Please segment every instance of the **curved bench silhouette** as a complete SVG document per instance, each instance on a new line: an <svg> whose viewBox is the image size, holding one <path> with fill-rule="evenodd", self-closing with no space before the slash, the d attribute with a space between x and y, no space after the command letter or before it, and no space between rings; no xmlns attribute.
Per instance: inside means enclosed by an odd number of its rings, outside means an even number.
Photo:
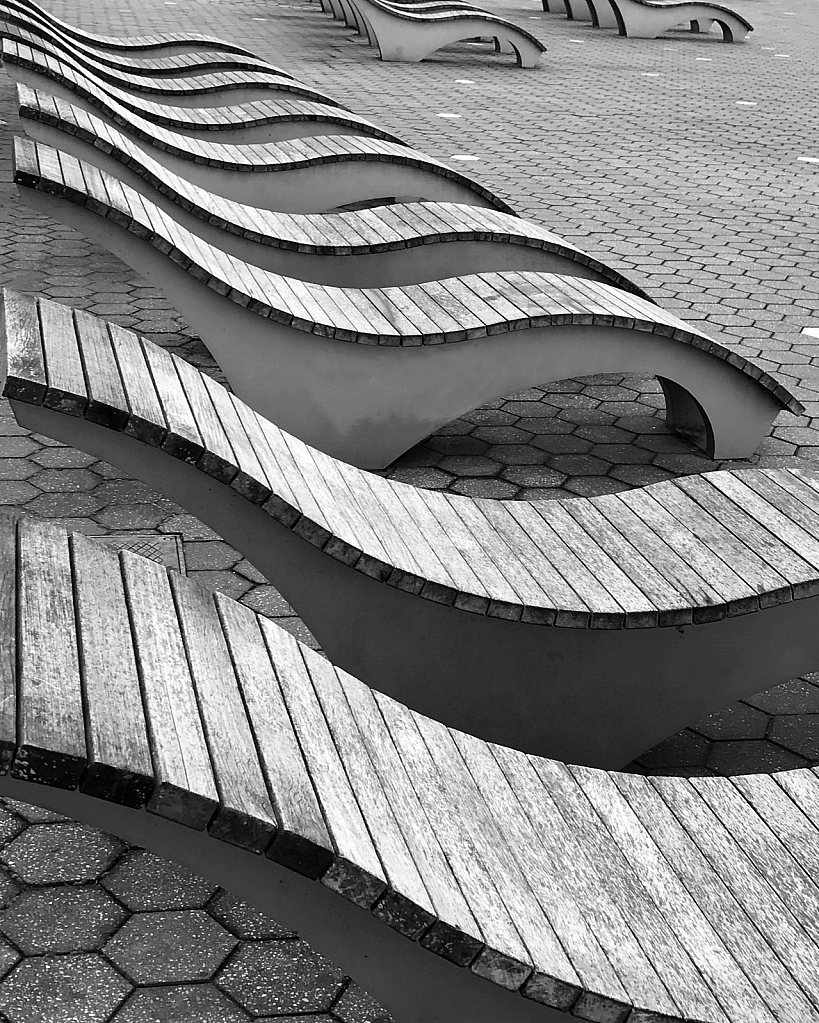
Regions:
<svg viewBox="0 0 819 1023"><path fill-rule="evenodd" d="M412 711L339 669L262 616L155 563L32 519L0 519L5 588L0 610L5 666L0 731L4 761L0 793L51 808L188 866L294 929L368 988L399 1021L466 1023L569 1023L569 1019L726 1023L818 1023L817 780L810 770L736 778L650 778L565 765L482 741Z"/></svg>
<svg viewBox="0 0 819 1023"><path fill-rule="evenodd" d="M135 67L142 65L150 75L172 68L174 74L189 68L207 66L239 69L266 64L251 51L231 42L194 34L164 34L141 37L120 38L103 36L83 31L61 20L30 0L4 0L0 13L5 18L20 17L50 30L57 35L99 52L102 59L110 50L113 66L119 66L121 60L132 62Z"/></svg>
<svg viewBox="0 0 819 1023"><path fill-rule="evenodd" d="M72 132L88 146L103 139L110 154L90 153L96 165L139 192L193 234L240 259L276 273L331 286L360 288L419 283L449 276L506 269L561 272L613 284L648 300L648 296L627 278L536 223L496 211L471 206L442 203L405 203L359 211L314 215L279 214L217 198L167 170L130 139L94 118L59 104L59 130ZM59 194L67 185L57 150L17 137L15 166L22 181L27 175L38 186ZM79 153L83 148L75 141L71 151ZM48 168L57 168L58 178L51 176Z"/></svg>
<svg viewBox="0 0 819 1023"><path fill-rule="evenodd" d="M614 27L602 13L607 2L610 6L620 35L635 38L655 38L672 28L689 23L693 31L708 31L715 22L720 27L724 43L740 42L753 30L753 26L736 12L716 4L693 2L686 0L681 2L648 0L589 0L590 5L596 13L601 27Z"/></svg>
<svg viewBox="0 0 819 1023"><path fill-rule="evenodd" d="M168 104L198 109L268 100L280 93L294 94L333 106L343 106L338 101L282 72L243 70L205 70L186 72L182 69L173 77L132 70L114 62L103 63L97 56L78 51L72 43L48 36L36 29L19 27L15 22L0 20L0 34L8 42L4 59L26 70L32 68L59 83L62 79L55 62L66 60L75 66L75 70L87 69L98 79L128 92L159 97ZM0 19L6 9L0 7Z"/></svg>
<svg viewBox="0 0 819 1023"><path fill-rule="evenodd" d="M288 435L190 365L122 328L55 303L6 292L4 391L22 427L57 438L141 478L205 522L253 563L289 600L333 662L379 690L455 727L527 751L602 767L620 766L682 727L736 700L804 672L819 661L819 632L815 627L819 589L819 479L795 469L724 471L682 478L607 497L533 503L479 500L420 489L381 478L329 457Z"/></svg>
<svg viewBox="0 0 819 1023"><path fill-rule="evenodd" d="M480 36L491 36L497 40L499 50L514 53L518 66L533 68L547 47L534 36L510 22L492 13L480 10L415 11L390 4L384 0L347 0L365 26L370 42L378 48L381 59L387 61L421 61L440 48L455 42Z"/></svg>
<svg viewBox="0 0 819 1023"><path fill-rule="evenodd" d="M120 124L134 115L167 128L186 137L208 141L214 139L223 144L264 144L317 135L361 135L402 143L398 137L348 110L292 95L261 100L253 103L201 108L181 108L171 103L158 102L139 94L132 94L96 78L92 72L65 58L50 57L45 52L4 38L2 45L2 62L14 80L34 89L44 91Z"/></svg>
<svg viewBox="0 0 819 1023"><path fill-rule="evenodd" d="M258 411L311 444L357 465L380 468L447 422L481 404L539 382L603 372L633 371L656 374L666 395L667 419L719 458L750 456L781 409L802 410L801 404L770 376L670 313L637 296L591 280L546 273L509 272L474 275L397 288L352 290L306 283L247 264L187 231L150 201L109 176L88 189L83 167L62 156L44 179L34 167L16 175L21 198L32 207L70 225L106 247L163 290L214 354L235 391Z"/></svg>
<svg viewBox="0 0 819 1023"><path fill-rule="evenodd" d="M149 146L152 157L173 173L210 192L236 202L280 212L310 213L373 200L385 201L396 195L440 201L454 201L512 212L506 203L479 183L402 144L356 136L319 136L248 146L220 143L184 136L147 121L110 100L107 107L115 117L117 129ZM51 126L61 124L60 112L70 104L43 92L18 84L19 115L27 134L36 140L62 148L94 163L98 158L94 150ZM104 154L105 140L98 136L99 151ZM74 107L78 121L85 112Z"/></svg>

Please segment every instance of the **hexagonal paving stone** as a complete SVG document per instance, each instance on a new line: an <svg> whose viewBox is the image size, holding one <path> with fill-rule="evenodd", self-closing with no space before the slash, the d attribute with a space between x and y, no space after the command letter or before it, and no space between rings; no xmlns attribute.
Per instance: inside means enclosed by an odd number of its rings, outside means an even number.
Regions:
<svg viewBox="0 0 819 1023"><path fill-rule="evenodd" d="M38 463L41 467L49 469L64 469L68 468L79 469L84 469L93 464L96 460L93 456L73 448L67 447L53 447L42 451L33 456L32 460Z"/></svg>
<svg viewBox="0 0 819 1023"><path fill-rule="evenodd" d="M0 917L0 929L27 955L92 951L100 947L111 935L126 916L126 912L103 890L95 885L78 887L65 885L45 888L26 889Z"/></svg>
<svg viewBox="0 0 819 1023"><path fill-rule="evenodd" d="M40 490L33 486L28 482L23 480L5 480L0 482L0 505L10 506L11 505L22 505L27 503L35 498L40 494Z"/></svg>
<svg viewBox="0 0 819 1023"><path fill-rule="evenodd" d="M692 730L712 740L760 739L765 737L770 719L768 715L743 703L739 703L724 709L691 726Z"/></svg>
<svg viewBox="0 0 819 1023"><path fill-rule="evenodd" d="M650 770L705 765L711 750L711 741L687 729L668 738L637 758L637 763Z"/></svg>
<svg viewBox="0 0 819 1023"><path fill-rule="evenodd" d="M40 450L41 446L30 434L26 436L4 436L0 437L0 458L24 458L34 454Z"/></svg>
<svg viewBox="0 0 819 1023"><path fill-rule="evenodd" d="M788 681L767 691L745 699L744 702L766 714L785 715L819 712L819 686L812 684L804 678L800 677Z"/></svg>
<svg viewBox="0 0 819 1023"><path fill-rule="evenodd" d="M35 957L23 960L0 985L0 1011L12 1023L103 1023L131 990L131 985L97 954L78 954L76 955Z"/></svg>
<svg viewBox="0 0 819 1023"><path fill-rule="evenodd" d="M28 509L35 514L48 518L65 518L65 517L90 515L97 511L100 505L94 493L55 493L41 494L28 504Z"/></svg>
<svg viewBox="0 0 819 1023"><path fill-rule="evenodd" d="M105 508L95 516L98 522L109 529L126 530L152 529L157 527L168 515L155 504L132 504L112 505Z"/></svg>
<svg viewBox="0 0 819 1023"><path fill-rule="evenodd" d="M185 547L185 555L186 565L189 571L202 570L221 570L233 568L236 563L241 560L241 555L227 544L221 541L202 541L188 543Z"/></svg>
<svg viewBox="0 0 819 1023"><path fill-rule="evenodd" d="M18 877L29 884L72 883L97 880L111 865L124 848L124 844L116 838L84 825L73 823L34 824L0 852L0 857Z"/></svg>
<svg viewBox="0 0 819 1023"><path fill-rule="evenodd" d="M344 1023L395 1023L394 1018L373 999L370 995L354 982L350 982L333 1008L333 1014Z"/></svg>
<svg viewBox="0 0 819 1023"><path fill-rule="evenodd" d="M136 984L153 984L176 983L210 979L237 943L236 939L203 910L183 910L139 913L131 917L103 948L104 953Z"/></svg>
<svg viewBox="0 0 819 1023"><path fill-rule="evenodd" d="M2 802L7 809L27 822L32 824L66 822L70 820L66 817L47 808L41 807L6 797L3 797Z"/></svg>
<svg viewBox="0 0 819 1023"><path fill-rule="evenodd" d="M39 471L39 467L32 459L22 458L0 458L0 480L24 480L29 478L35 473Z"/></svg>
<svg viewBox="0 0 819 1023"><path fill-rule="evenodd" d="M157 910L202 909L211 897L219 889L216 885L197 876L180 865L160 857L146 850L134 849L125 853L117 863L101 880L101 884L133 912Z"/></svg>
<svg viewBox="0 0 819 1023"><path fill-rule="evenodd" d="M778 715L774 717L768 734L769 739L795 753L812 761L819 760L819 713Z"/></svg>
<svg viewBox="0 0 819 1023"><path fill-rule="evenodd" d="M40 471L29 481L34 485L47 492L62 492L87 491L92 489L102 482L101 477L88 469L80 468L47 468Z"/></svg>
<svg viewBox="0 0 819 1023"><path fill-rule="evenodd" d="M770 740L746 740L719 742L714 743L706 765L714 771L724 776L752 773L767 773L804 767L808 764L806 759L769 741Z"/></svg>
<svg viewBox="0 0 819 1023"><path fill-rule="evenodd" d="M142 988L135 990L113 1018L112 1023L200 1023L245 1023L252 1018L211 984L187 984L175 986Z"/></svg>
<svg viewBox="0 0 819 1023"><path fill-rule="evenodd" d="M284 927L268 916L242 900L232 893L221 889L206 908L211 915L238 938L245 940L262 940L294 938L293 932Z"/></svg>
<svg viewBox="0 0 819 1023"><path fill-rule="evenodd" d="M229 963L216 977L216 983L253 1015L280 1015L327 1011L340 990L345 975L302 940L262 941L241 944Z"/></svg>

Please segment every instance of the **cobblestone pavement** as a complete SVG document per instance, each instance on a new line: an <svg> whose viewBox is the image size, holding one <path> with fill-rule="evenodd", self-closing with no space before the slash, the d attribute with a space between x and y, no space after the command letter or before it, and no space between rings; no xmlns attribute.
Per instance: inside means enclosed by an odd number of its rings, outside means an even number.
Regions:
<svg viewBox="0 0 819 1023"><path fill-rule="evenodd" d="M775 465L819 463L819 287L816 280L819 75L814 67L819 8L812 0L731 0L757 27L748 44L732 46L678 32L655 41L627 40L539 11L537 0L488 0L487 4L544 38L549 48L537 70L521 71L480 44L445 51L422 65L384 65L351 32L321 13L316 4L244 0L62 0L49 6L59 16L90 30L128 35L187 28L238 41L421 148L482 179L518 210L628 273L655 298L779 376L805 404L805 417L782 414L751 464ZM16 1023L178 1020L314 1019L319 1022L375 1023L388 1017L298 939L180 869L85 828L15 803L0 815L0 999L0 1019ZM399 459L388 475L421 486L506 499L552 499L599 494L732 464L711 462L664 428L661 395L654 381L628 373L533 387L459 418ZM0 500L89 533L176 538L188 573L271 616L308 642L312 637L281 595L217 535L149 488L87 455L18 429L7 407L0 407ZM134 328L218 375L214 362L164 297L107 252L20 204L10 183L10 138L18 129L10 80L0 72L0 283L69 302ZM674 736L630 765L633 770L686 774L762 771L819 763L819 674L774 687Z"/></svg>

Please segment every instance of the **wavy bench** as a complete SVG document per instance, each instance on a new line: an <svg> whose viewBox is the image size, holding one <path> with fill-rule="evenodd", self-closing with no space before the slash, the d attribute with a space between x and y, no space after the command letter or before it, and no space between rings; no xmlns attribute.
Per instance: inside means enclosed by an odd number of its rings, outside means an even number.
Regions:
<svg viewBox="0 0 819 1023"><path fill-rule="evenodd" d="M734 11L716 4L692 2L657 2L653 0L587 0L595 13L601 27L612 27L605 4L609 4L620 35L635 38L655 38L673 28L689 23L693 31L708 31L715 22L721 28L724 43L741 42L753 29L753 25Z"/></svg>
<svg viewBox="0 0 819 1023"><path fill-rule="evenodd" d="M171 172L212 193L232 201L279 212L312 213L356 203L390 201L396 196L458 202L512 212L506 203L479 183L404 145L367 137L335 135L293 139L273 144L235 145L184 136L141 118L110 100L108 106L122 132L149 146L152 157ZM82 140L58 129L65 123L57 112L69 105L43 92L18 84L19 115L27 134L37 141L60 148L92 162L103 158L106 142L99 135L93 150Z"/></svg>
<svg viewBox="0 0 819 1023"><path fill-rule="evenodd" d="M382 0L346 0L358 15L358 22L364 24L371 43L378 48L381 60L416 62L423 60L435 51L452 43L481 36L489 36L496 39L499 50L514 53L518 66L533 68L546 48L536 37L497 15L476 8L472 10L416 11L393 5Z"/></svg>
<svg viewBox="0 0 819 1023"><path fill-rule="evenodd" d="M787 470L716 471L600 498L532 503L477 500L420 489L381 478L329 457L286 434L199 371L122 328L52 302L7 293L3 388L21 425L89 452L149 483L205 522L253 563L288 599L334 663L414 709L480 736L532 752L602 767L621 766L680 728L734 701L811 669L819 660L819 480L810 473Z"/></svg>
<svg viewBox="0 0 819 1023"><path fill-rule="evenodd" d="M111 60L113 66L120 66L120 61L128 61L135 67L143 67L148 74L179 73L189 68L206 66L227 68L270 67L249 50L230 42L193 34L165 34L123 39L84 32L64 22L29 0L3 0L0 12L4 18L16 17L27 20L29 24L43 26L62 38L76 42L99 53L101 58ZM111 51L111 56L106 58L106 51Z"/></svg>
<svg viewBox="0 0 819 1023"><path fill-rule="evenodd" d="M246 104L276 98L277 93L293 94L334 106L343 106L338 101L282 72L226 70L203 70L172 77L135 73L124 67L100 61L96 56L85 55L72 44L5 20L0 20L0 36L17 46L6 46L5 60L26 70L31 68L59 83L61 79L57 62L67 60L76 70L83 68L90 70L96 78L127 92L158 97L167 104L197 109L234 104ZM0 6L0 18L6 10ZM37 51L36 58L30 53L32 49ZM21 54L20 46L27 48Z"/></svg>
<svg viewBox="0 0 819 1023"><path fill-rule="evenodd" d="M4 654L0 794L43 805L181 863L290 926L367 987L400 1022L436 1023L567 1023L571 1019L612 1023L818 1023L819 963L815 924L819 911L819 783L811 770L727 779L652 778L576 767L500 747L446 727L367 687L247 608L150 561L27 518L16 523L6 515L0 521L5 586L0 612Z"/></svg>
<svg viewBox="0 0 819 1023"><path fill-rule="evenodd" d="M98 79L88 70L65 58L60 59L27 45L5 39L2 43L2 58L7 71L14 80L28 88L48 93L121 125L136 116L143 122L152 122L185 137L207 141L213 139L222 144L246 145L276 143L294 138L335 135L356 135L382 139L402 144L398 137L348 110L295 95L296 83L289 79L291 95L261 100L246 104L223 105L214 107L181 107L128 92Z"/></svg>
<svg viewBox="0 0 819 1023"><path fill-rule="evenodd" d="M214 195L171 173L130 139L94 118L57 101L60 130L73 132L88 145L104 142L110 153L93 152L94 165L103 169L102 184L107 180L106 171L147 198L193 234L244 261L268 270L325 285L358 288L413 284L449 276L500 270L528 270L565 273L609 283L647 299L647 295L626 277L536 223L496 211L471 206L442 203L405 203L359 211L314 215L281 214L235 203ZM15 139L15 165L21 180L27 177L37 186L58 194L67 186L58 150L19 137ZM87 166L82 172L85 180L91 172Z"/></svg>
<svg viewBox="0 0 819 1023"><path fill-rule="evenodd" d="M397 288L353 290L306 283L247 264L187 231L150 201L109 176L86 184L87 168L62 155L44 178L33 167L15 174L21 198L32 207L70 225L112 251L166 293L214 354L235 391L256 409L306 441L355 464L379 468L460 414L531 384L596 373L628 371L657 374L666 397L668 423L692 437L717 458L746 457L752 454L780 410L802 411L799 402L766 373L681 320L640 297L592 280L547 273L513 272L479 274Z"/></svg>

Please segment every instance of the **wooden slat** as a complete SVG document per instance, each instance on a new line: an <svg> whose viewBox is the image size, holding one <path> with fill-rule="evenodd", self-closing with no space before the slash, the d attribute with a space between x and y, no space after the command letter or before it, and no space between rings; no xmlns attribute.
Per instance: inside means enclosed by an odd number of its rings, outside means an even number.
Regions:
<svg viewBox="0 0 819 1023"><path fill-rule="evenodd" d="M728 1017L762 1023L773 1023L772 1015L695 899L670 866L644 825L606 772L584 767L571 767L572 773L642 883L700 972L710 992L710 1006L700 991L696 993L690 1005L677 999L685 1015L724 1011ZM646 787L650 786L646 779L638 779Z"/></svg>
<svg viewBox="0 0 819 1023"><path fill-rule="evenodd" d="M468 965L483 947L481 931L466 901L443 850L422 806L416 790L376 703L373 691L357 679L337 668L337 675L366 748L408 847L430 897L437 919L421 940L421 944L445 958L462 966Z"/></svg>
<svg viewBox="0 0 819 1023"><path fill-rule="evenodd" d="M313 689L304 657L295 638L289 633L265 619L260 619L263 635L276 671L287 708L320 802L337 854L332 865L322 877L322 882L358 905L369 908L386 889L386 880L383 869Z"/></svg>
<svg viewBox="0 0 819 1023"><path fill-rule="evenodd" d="M154 782L153 768L119 557L113 549L74 533L71 542L78 636L82 667L82 682L88 749L88 768L80 784L82 792L135 808L144 806L151 794Z"/></svg>
<svg viewBox="0 0 819 1023"><path fill-rule="evenodd" d="M683 822L688 833L787 969L816 1005L817 1000L815 995L819 974L815 966L818 951L816 945L806 934L776 892L752 865L743 849L734 839L691 784L681 785L678 780L652 777L651 781L674 814Z"/></svg>
<svg viewBox="0 0 819 1023"><path fill-rule="evenodd" d="M258 758L253 737L214 601L208 590L173 572L170 577L173 594L219 795L219 807L208 829L212 836L256 852L264 852L275 834L277 823Z"/></svg>
<svg viewBox="0 0 819 1023"><path fill-rule="evenodd" d="M0 774L6 774L10 767L17 744L18 638L18 603L16 517L3 511L0 515Z"/></svg>
<svg viewBox="0 0 819 1023"><path fill-rule="evenodd" d="M87 393L72 312L69 307L41 298L39 304L43 343L48 380L48 387L43 402L44 406L70 415L81 416L87 404Z"/></svg>
<svg viewBox="0 0 819 1023"><path fill-rule="evenodd" d="M183 461L197 462L203 451L203 442L184 392L180 386L178 377L170 354L145 340L142 347L168 426L168 433L162 444L164 450Z"/></svg>
<svg viewBox="0 0 819 1023"><path fill-rule="evenodd" d="M30 296L4 288L4 312L6 343L6 379L4 383L4 394L32 404L42 404L46 393L47 381L44 350L36 300Z"/></svg>
<svg viewBox="0 0 819 1023"><path fill-rule="evenodd" d="M492 878L526 948L528 958L535 969L526 982L527 995L560 1008L570 1008L581 991L580 979L531 884L528 876L515 857L505 834L507 826L506 812L497 819L469 771L453 738L446 726L415 712L412 716L434 764L447 797L445 808L451 816L462 821L477 853L477 860Z"/></svg>
<svg viewBox="0 0 819 1023"><path fill-rule="evenodd" d="M612 773L611 777L638 817L679 879L686 887L717 931L736 962L770 1008L766 1018L775 1011L775 1018L792 1023L807 1023L816 1019L817 1011L777 957L686 831L685 826L671 812L654 788L640 776L624 773ZM678 785L688 784L680 779ZM743 1018L755 1019L753 1014Z"/></svg>
<svg viewBox="0 0 819 1023"><path fill-rule="evenodd" d="M582 827L576 828L572 818L561 813L548 787L541 782L531 758L522 752L490 743L486 746L500 767L544 851L533 848L531 869L536 875L545 872L544 882L551 897L559 898L554 910L566 905L566 915L558 918L568 949L585 941L587 928L599 942L621 983L611 985L605 960L585 962L593 977L595 962L601 973L600 983L593 983L575 1006L576 1015L586 1011L593 1020L595 1011L603 1018L621 1019L626 1011L621 1003L652 1007L657 1014L666 1013L672 1017L678 1010L641 941L641 934L630 926L628 915L616 900L605 896L597 873L606 866L597 862L595 848L585 842ZM574 961L578 970L584 961L578 954ZM574 940L571 932L577 930Z"/></svg>
<svg viewBox="0 0 819 1023"><path fill-rule="evenodd" d="M706 1019L727 1023L727 1018L706 986L698 970L663 916L639 875L619 848L566 766L553 761L530 757L536 770L564 817L572 826L594 863L597 884L588 893L586 904L593 903L603 898L610 900L621 910L646 951L656 971L674 1002L681 1007L683 1018Z"/></svg>
<svg viewBox="0 0 819 1023"><path fill-rule="evenodd" d="M376 701L421 803L486 940L486 946L469 968L479 975L511 990L517 990L527 981L533 969L528 953L496 887L495 880L482 862L480 854L463 822L449 813L444 784L438 773L408 708L375 691Z"/></svg>
<svg viewBox="0 0 819 1023"><path fill-rule="evenodd" d="M311 680L334 743L351 785L384 869L389 886L372 909L378 917L413 940L417 940L428 929L435 919L433 907L417 866L414 862L352 714L334 666L325 658L313 653L302 651Z"/></svg>
<svg viewBox="0 0 819 1023"><path fill-rule="evenodd" d="M235 455L220 416L215 409L205 383L205 378L201 372L181 359L174 359L174 365L179 376L181 385L203 443L203 451L197 462L197 467L206 474L222 483L229 485L238 472Z"/></svg>
<svg viewBox="0 0 819 1023"><path fill-rule="evenodd" d="M197 830L206 828L217 808L218 796L194 689L166 570L158 564L125 550L120 553L154 766L155 788L147 809Z"/></svg>
<svg viewBox="0 0 819 1023"><path fill-rule="evenodd" d="M19 637L18 668L18 748L11 770L12 775L26 780L68 789L76 788L87 763L87 755L68 538L64 532L33 519L20 519L18 530L19 573L18 578Z"/></svg>
<svg viewBox="0 0 819 1023"><path fill-rule="evenodd" d="M334 850L314 787L296 736L255 613L217 593L215 599L238 681L241 688L260 761L278 824L278 830L267 852L267 856L308 877L318 878L331 866L334 856Z"/></svg>
<svg viewBox="0 0 819 1023"><path fill-rule="evenodd" d="M111 322L108 326L117 363L130 412L123 432L151 446L161 447L167 434L168 427L166 418L137 335Z"/></svg>
<svg viewBox="0 0 819 1023"><path fill-rule="evenodd" d="M74 313L80 353L87 382L88 402L84 415L87 420L114 430L123 430L128 419L128 405L106 323L97 317L79 308Z"/></svg>

